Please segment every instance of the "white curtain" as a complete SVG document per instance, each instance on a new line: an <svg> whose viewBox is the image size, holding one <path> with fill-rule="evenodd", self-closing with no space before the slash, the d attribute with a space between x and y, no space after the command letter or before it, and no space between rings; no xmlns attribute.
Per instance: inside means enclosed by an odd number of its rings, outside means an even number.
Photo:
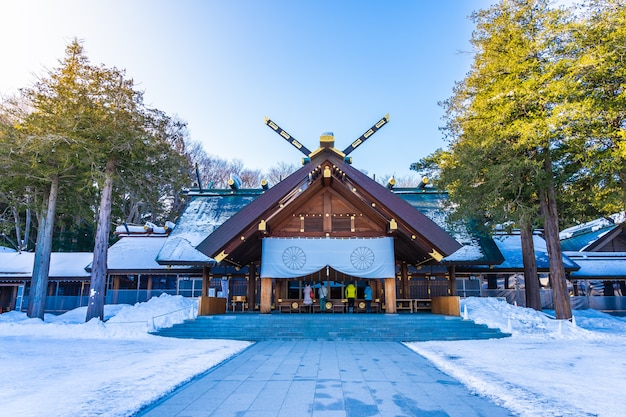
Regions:
<svg viewBox="0 0 626 417"><path fill-rule="evenodd" d="M393 238L389 237L379 238L348 238L344 239L336 238L264 238L262 244L261 278L291 278L307 275L329 266L345 274L365 278L390 278L395 276L395 268Z"/></svg>

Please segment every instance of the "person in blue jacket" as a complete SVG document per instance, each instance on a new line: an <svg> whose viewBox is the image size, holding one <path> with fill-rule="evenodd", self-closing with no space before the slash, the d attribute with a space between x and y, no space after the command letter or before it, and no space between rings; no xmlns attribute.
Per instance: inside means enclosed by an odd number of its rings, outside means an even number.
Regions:
<svg viewBox="0 0 626 417"><path fill-rule="evenodd" d="M372 293L372 289L368 283L364 290L364 297L366 305L366 313L371 313Z"/></svg>

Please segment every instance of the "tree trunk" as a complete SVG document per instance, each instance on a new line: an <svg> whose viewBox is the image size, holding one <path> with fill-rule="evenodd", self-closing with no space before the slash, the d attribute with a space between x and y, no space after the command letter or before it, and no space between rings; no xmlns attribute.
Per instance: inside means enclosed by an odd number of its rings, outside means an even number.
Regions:
<svg viewBox="0 0 626 417"><path fill-rule="evenodd" d="M90 321L94 317L104 321L104 310L108 247L110 230L112 192L115 167L115 161L111 159L107 161L105 172L105 181L101 196L97 228L96 233L91 275L91 286L86 317L86 321Z"/></svg>
<svg viewBox="0 0 626 417"><path fill-rule="evenodd" d="M524 272L526 307L541 311L542 307L540 294L540 290L533 239L533 230L532 223L523 219L520 229Z"/></svg>
<svg viewBox="0 0 626 417"><path fill-rule="evenodd" d="M24 243L23 248L24 250L28 250L30 235L31 215L31 213L30 208L26 208L25 228L24 233Z"/></svg>
<svg viewBox="0 0 626 417"><path fill-rule="evenodd" d="M626 172L622 171L620 171L619 176L619 184L622 191L622 210L626 211Z"/></svg>
<svg viewBox="0 0 626 417"><path fill-rule="evenodd" d="M59 180L58 176L54 176L51 181L50 188L44 195L43 201L43 205L39 219L39 225L33 269L27 314L27 317L44 319L45 308L52 247L52 238L55 213L58 194Z"/></svg>
<svg viewBox="0 0 626 417"><path fill-rule="evenodd" d="M544 190L540 190L539 194L541 207L544 218L544 230L548 253L550 260L550 274L554 297L555 314L557 319L562 319L569 320L572 316L569 293L568 294L566 277L562 258L562 254L559 237L557 206L553 180L552 166L551 157L547 156L544 162L544 169L547 175L548 181Z"/></svg>
<svg viewBox="0 0 626 417"><path fill-rule="evenodd" d="M130 224L134 223L138 223L139 213L138 207L138 203L134 202L131 205L130 212L126 219L126 223Z"/></svg>
<svg viewBox="0 0 626 417"><path fill-rule="evenodd" d="M20 220L19 213L16 206L14 206L11 208L15 224L15 228L16 238L17 248L16 248L20 253L23 249L24 244L23 243L20 225Z"/></svg>

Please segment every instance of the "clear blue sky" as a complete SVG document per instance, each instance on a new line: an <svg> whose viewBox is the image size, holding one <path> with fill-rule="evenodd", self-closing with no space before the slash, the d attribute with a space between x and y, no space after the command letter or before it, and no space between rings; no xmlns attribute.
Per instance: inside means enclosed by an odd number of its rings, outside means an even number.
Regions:
<svg viewBox="0 0 626 417"><path fill-rule="evenodd" d="M299 163L302 155L263 123L267 115L311 150L317 149L321 132L334 131L336 147L341 151L388 112L392 120L352 154L354 166L380 177L410 175L409 165L445 145L440 132L442 110L437 103L451 95L454 82L463 79L472 61L469 39L474 26L468 18L472 11L487 7L496 0L380 1L296 0L286 1L199 1L128 1L10 0L1 2L0 49L0 94L11 94L58 64L66 45L75 37L81 39L91 63L126 69L127 74L145 93L146 103L188 122L192 138L203 143L208 153L227 159L239 158L249 168L264 169L280 162Z"/></svg>

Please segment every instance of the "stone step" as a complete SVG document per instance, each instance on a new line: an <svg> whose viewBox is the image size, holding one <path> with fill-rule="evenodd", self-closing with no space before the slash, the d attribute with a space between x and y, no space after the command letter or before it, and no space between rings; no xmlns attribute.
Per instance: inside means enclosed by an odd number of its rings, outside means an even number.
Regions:
<svg viewBox="0 0 626 417"><path fill-rule="evenodd" d="M443 316L428 313L410 314L355 314L351 315L343 314L273 314L265 315L249 313L247 314L229 314L199 317L152 333L161 336L168 337L198 339L225 339L258 341L263 340L349 340L376 341L416 341L439 340L463 340L497 338L506 337L510 335L458 317Z"/></svg>

